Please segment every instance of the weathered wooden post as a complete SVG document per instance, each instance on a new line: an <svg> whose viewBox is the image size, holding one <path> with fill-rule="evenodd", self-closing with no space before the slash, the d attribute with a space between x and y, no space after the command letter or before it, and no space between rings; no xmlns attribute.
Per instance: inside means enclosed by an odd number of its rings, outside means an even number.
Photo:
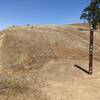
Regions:
<svg viewBox="0 0 100 100"><path fill-rule="evenodd" d="M92 75L93 71L93 43L94 37L93 39L94 31L93 29L90 29L90 38L89 51L89 74Z"/></svg>

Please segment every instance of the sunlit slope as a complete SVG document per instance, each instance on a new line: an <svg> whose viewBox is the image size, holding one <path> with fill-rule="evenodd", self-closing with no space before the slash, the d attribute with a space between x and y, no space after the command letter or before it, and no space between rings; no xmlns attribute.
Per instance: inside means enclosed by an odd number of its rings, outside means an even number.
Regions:
<svg viewBox="0 0 100 100"><path fill-rule="evenodd" d="M4 31L5 36L3 36L2 40L3 42L0 50L1 54L0 59L1 57L1 63L5 65L2 66L8 66L9 68L11 63L11 66L23 65L23 63L26 64L24 63L28 64L28 63L32 64L36 63L37 60L43 60L44 58L44 61L48 59L58 58L75 59L88 59L88 55L89 37L89 33L88 31L86 32L74 29L75 28L59 27L55 26L51 27L50 26L46 27L40 27L36 26L38 27L19 27L11 28L7 30ZM96 32L95 35L95 40L94 51L97 56L95 57L99 59L98 56L99 56L100 44L99 45L100 39L100 34ZM3 62L2 60L3 58Z"/></svg>
<svg viewBox="0 0 100 100"><path fill-rule="evenodd" d="M51 59L58 58L75 59L85 59L87 58L88 50L88 32L87 34L83 32L79 32L75 30L73 32L73 29L58 27L39 27L29 28L25 28L15 27L17 28L12 28L4 31L5 36L2 38L3 40L0 51L1 55L0 57L1 59L1 63L2 63L4 67L17 66L25 64L33 64L37 62L38 60L43 60L43 61ZM39 62L43 62L41 61L39 61Z"/></svg>
<svg viewBox="0 0 100 100"><path fill-rule="evenodd" d="M5 30L1 32L0 37L0 87L1 91L0 100L100 100L100 66L100 33L96 31L94 35L94 61L93 70L94 72L92 76L90 77L87 73L82 70L75 67L75 65L76 65L88 71L88 67L89 35L89 30L85 29L86 30L80 30L78 25L78 27L74 26L32 26L16 27L12 27Z"/></svg>

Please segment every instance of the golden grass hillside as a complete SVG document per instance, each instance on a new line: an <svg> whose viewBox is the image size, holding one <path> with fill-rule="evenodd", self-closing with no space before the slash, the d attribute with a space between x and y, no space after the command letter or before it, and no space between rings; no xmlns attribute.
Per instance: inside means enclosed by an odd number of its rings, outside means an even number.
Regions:
<svg viewBox="0 0 100 100"><path fill-rule="evenodd" d="M89 31L85 29L81 30L79 29L79 25L73 25L71 26L35 26L11 27L7 29L6 29L0 33L0 100L99 100L100 98L100 67L99 69L100 63L100 33L96 31L94 35L95 39L94 44L94 72L93 76L90 77L88 74L81 70L75 67L75 66L79 66L86 70L88 70L88 61Z"/></svg>

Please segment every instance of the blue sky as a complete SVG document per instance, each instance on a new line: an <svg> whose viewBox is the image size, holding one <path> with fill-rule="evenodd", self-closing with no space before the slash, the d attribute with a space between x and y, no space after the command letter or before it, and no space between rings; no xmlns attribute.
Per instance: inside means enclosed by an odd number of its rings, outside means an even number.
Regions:
<svg viewBox="0 0 100 100"><path fill-rule="evenodd" d="M83 8L88 4L90 0L0 0L0 29L9 26L14 25L18 25L35 24L62 24L79 23L80 21L80 15Z"/></svg>

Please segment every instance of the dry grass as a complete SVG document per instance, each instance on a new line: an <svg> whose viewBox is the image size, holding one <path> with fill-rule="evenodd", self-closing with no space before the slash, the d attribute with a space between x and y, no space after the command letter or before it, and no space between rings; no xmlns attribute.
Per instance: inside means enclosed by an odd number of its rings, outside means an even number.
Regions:
<svg viewBox="0 0 100 100"><path fill-rule="evenodd" d="M91 77L87 74L81 70L76 68L74 65L77 65L87 70L88 70L88 48L89 42L88 44L89 35L87 29L84 31L79 30L80 26L80 25L71 25L69 26L36 26L12 27L5 30L0 34L0 88L0 100L100 100L100 78L99 80L100 72L100 68L97 66L100 66L100 46L99 42L100 40L100 36L99 32L95 32L94 57L94 73ZM81 28L87 28L87 26L82 27L84 26L81 25Z"/></svg>

